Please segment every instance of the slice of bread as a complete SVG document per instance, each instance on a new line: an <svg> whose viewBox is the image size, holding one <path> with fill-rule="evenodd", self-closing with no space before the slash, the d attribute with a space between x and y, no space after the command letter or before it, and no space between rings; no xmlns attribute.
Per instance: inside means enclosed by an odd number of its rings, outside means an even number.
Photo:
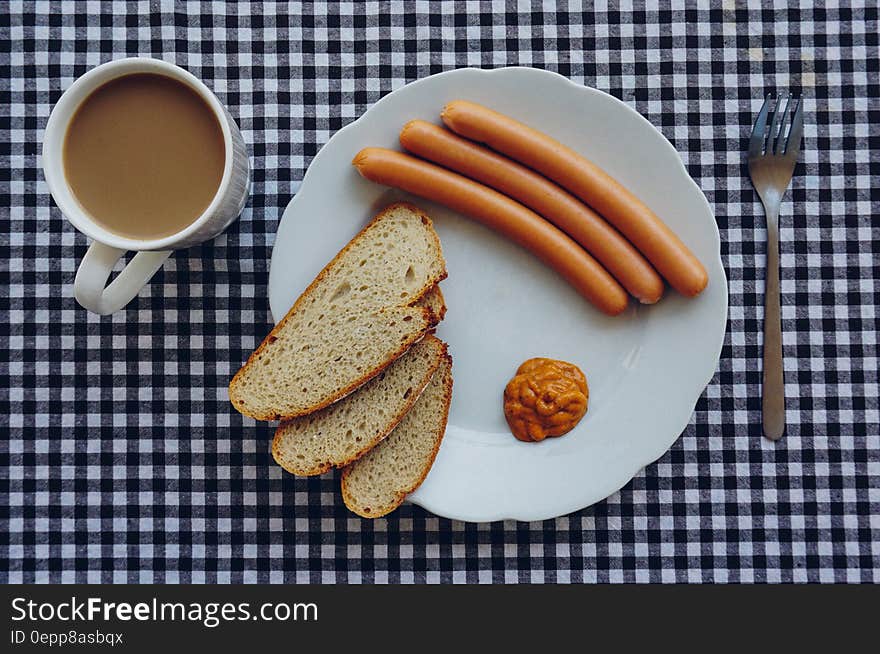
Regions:
<svg viewBox="0 0 880 654"><path fill-rule="evenodd" d="M408 494L420 485L430 470L445 432L452 392L451 358L447 354L423 393L397 427L381 442L361 458L344 469L341 482L343 500L349 509L362 517L375 518L388 514L399 506Z"/></svg>
<svg viewBox="0 0 880 654"><path fill-rule="evenodd" d="M375 376L434 324L432 309L417 305L420 299L447 275L439 240L430 220L422 211L412 205L401 203L390 206L374 218L318 275L229 383L229 396L237 411L256 419L267 420L305 415L329 405Z"/></svg>
<svg viewBox="0 0 880 654"><path fill-rule="evenodd" d="M342 312L327 316L308 339L287 337L282 333L270 337L249 361L244 372L235 377L229 393L234 405L243 414L262 420L269 420L306 415L322 408L345 396L379 373L401 355L432 326L430 310L420 307L389 307L371 312Z"/></svg>
<svg viewBox="0 0 880 654"><path fill-rule="evenodd" d="M413 305L427 308L431 313L431 320L434 325L439 324L445 317L447 308L445 304L445 299L439 285L435 285Z"/></svg>
<svg viewBox="0 0 880 654"><path fill-rule="evenodd" d="M358 459L384 439L412 407L446 356L446 345L431 334L413 346L384 371L347 397L321 410L308 415L281 422L276 431L272 447L272 454L277 463L293 474L307 476L322 474L334 467L342 467Z"/></svg>

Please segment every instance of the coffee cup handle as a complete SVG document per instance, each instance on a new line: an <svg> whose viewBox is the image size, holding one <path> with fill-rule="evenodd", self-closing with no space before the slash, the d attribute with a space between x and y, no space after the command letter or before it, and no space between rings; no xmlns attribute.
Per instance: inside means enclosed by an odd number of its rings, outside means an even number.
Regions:
<svg viewBox="0 0 880 654"><path fill-rule="evenodd" d="M74 282L74 294L78 303L84 308L100 315L108 315L126 306L150 280L172 253L172 251L139 251L117 276L111 284L105 287L106 282L115 264L128 251L109 246L98 242L93 242L80 264Z"/></svg>

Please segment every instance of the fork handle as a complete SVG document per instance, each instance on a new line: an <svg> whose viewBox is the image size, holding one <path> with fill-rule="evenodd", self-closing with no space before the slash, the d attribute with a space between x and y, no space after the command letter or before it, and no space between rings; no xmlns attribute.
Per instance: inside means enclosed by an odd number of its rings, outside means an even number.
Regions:
<svg viewBox="0 0 880 654"><path fill-rule="evenodd" d="M763 431L766 438L775 441L782 437L785 429L785 401L783 367L780 304L778 224L778 209L767 211L767 260L765 294L763 362L762 405Z"/></svg>

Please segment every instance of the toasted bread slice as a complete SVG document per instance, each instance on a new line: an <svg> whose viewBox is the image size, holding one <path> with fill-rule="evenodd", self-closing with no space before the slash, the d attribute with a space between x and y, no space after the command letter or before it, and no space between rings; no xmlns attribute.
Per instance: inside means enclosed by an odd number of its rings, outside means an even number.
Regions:
<svg viewBox="0 0 880 654"><path fill-rule="evenodd" d="M439 240L429 218L413 205L398 203L390 206L373 219L319 274L230 382L229 395L234 407L245 415L262 420L301 416L320 409L339 399L379 373L433 325L432 309L417 305L424 295L447 275Z"/></svg>
<svg viewBox="0 0 880 654"><path fill-rule="evenodd" d="M381 442L359 459L344 469L341 482L342 496L347 507L361 517L374 518L388 514L399 506L408 494L417 488L426 477L434 461L446 428L452 392L451 358L447 355L422 394L397 427Z"/></svg>
<svg viewBox="0 0 880 654"><path fill-rule="evenodd" d="M283 421L276 430L272 451L275 461L290 473L306 476L322 474L334 467L342 467L358 459L384 439L412 407L446 356L446 345L434 336L430 335L415 344L384 371L345 398L321 410L305 416Z"/></svg>

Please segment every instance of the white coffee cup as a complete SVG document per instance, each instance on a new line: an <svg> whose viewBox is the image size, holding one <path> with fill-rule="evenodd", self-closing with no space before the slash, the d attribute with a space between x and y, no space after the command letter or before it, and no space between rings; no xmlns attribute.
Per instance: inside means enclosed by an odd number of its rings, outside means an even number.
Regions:
<svg viewBox="0 0 880 654"><path fill-rule="evenodd" d="M249 160L242 136L235 122L210 89L188 71L165 61L148 58L126 58L105 63L91 70L78 79L65 91L52 111L46 127L42 151L44 174L51 194L63 214L75 227L94 240L78 268L74 284L74 295L79 304L88 310L103 315L111 313L127 305L147 283L175 249L185 248L216 237L239 216L247 200L250 182ZM127 238L108 231L89 216L76 199L66 179L63 162L63 145L68 126L80 104L96 89L111 80L131 73L151 73L164 75L187 85L202 97L215 114L221 127L225 146L225 164L221 182L211 203L203 213L185 228L173 235L150 240ZM108 287L104 287L116 262L128 251L138 252Z"/></svg>

